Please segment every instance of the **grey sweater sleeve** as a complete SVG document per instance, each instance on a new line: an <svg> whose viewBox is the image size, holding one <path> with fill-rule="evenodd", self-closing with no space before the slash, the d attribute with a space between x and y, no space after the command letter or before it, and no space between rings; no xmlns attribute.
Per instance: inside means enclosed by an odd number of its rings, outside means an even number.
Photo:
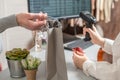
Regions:
<svg viewBox="0 0 120 80"><path fill-rule="evenodd" d="M2 18L0 18L0 33L7 29L8 28L18 26L16 19L16 16L14 15L10 15L10 16Z"/></svg>

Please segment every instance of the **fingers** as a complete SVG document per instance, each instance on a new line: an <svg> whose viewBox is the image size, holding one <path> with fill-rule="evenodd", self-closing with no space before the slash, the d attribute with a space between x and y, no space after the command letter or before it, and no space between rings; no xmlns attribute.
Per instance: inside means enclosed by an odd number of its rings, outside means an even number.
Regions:
<svg viewBox="0 0 120 80"><path fill-rule="evenodd" d="M47 18L47 13L43 13L41 12L39 13L40 19L41 20L46 20Z"/></svg>
<svg viewBox="0 0 120 80"><path fill-rule="evenodd" d="M42 26L46 24L46 21L31 21L30 19L29 24L29 28L33 30L39 29L41 25Z"/></svg>
<svg viewBox="0 0 120 80"><path fill-rule="evenodd" d="M74 64L78 69L79 65L78 67L79 62L79 58L73 53L73 58L72 56Z"/></svg>
<svg viewBox="0 0 120 80"><path fill-rule="evenodd" d="M95 26L93 24L92 29L93 31L97 32L97 30Z"/></svg>
<svg viewBox="0 0 120 80"><path fill-rule="evenodd" d="M74 51L73 56L79 58L85 55L81 53L75 53Z"/></svg>
<svg viewBox="0 0 120 80"><path fill-rule="evenodd" d="M80 56L83 56L84 54L84 53L77 51L76 50L76 54Z"/></svg>
<svg viewBox="0 0 120 80"><path fill-rule="evenodd" d="M40 21L46 20L47 18L47 13L43 13L42 12L38 13L33 13L35 14L31 13L30 12L31 17L30 18L35 20L38 19Z"/></svg>
<svg viewBox="0 0 120 80"><path fill-rule="evenodd" d="M31 18L29 21L29 27L34 30L41 28L39 27L45 25L47 21L46 22L47 17L47 13L43 13L41 12L39 13L33 13L35 14L31 13L30 12Z"/></svg>
<svg viewBox="0 0 120 80"><path fill-rule="evenodd" d="M87 31L90 35L90 36L96 33L97 31L94 25L93 25L92 29L90 28L88 28L84 27L83 30L83 34L85 35Z"/></svg>
<svg viewBox="0 0 120 80"><path fill-rule="evenodd" d="M86 60L85 56L83 54L82 56L75 53L73 53L73 61L76 67L82 69L82 66L83 64Z"/></svg>

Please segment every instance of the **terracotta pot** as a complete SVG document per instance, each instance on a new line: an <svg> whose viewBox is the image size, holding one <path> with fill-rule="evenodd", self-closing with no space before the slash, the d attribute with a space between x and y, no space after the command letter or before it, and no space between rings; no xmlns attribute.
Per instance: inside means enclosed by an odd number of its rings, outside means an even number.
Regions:
<svg viewBox="0 0 120 80"><path fill-rule="evenodd" d="M37 69L35 70L24 70L26 75L27 80L36 80L36 77Z"/></svg>

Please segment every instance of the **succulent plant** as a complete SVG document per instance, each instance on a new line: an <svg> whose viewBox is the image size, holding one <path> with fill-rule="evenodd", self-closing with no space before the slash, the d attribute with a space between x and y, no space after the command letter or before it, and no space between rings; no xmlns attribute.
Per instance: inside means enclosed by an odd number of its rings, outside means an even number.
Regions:
<svg viewBox="0 0 120 80"><path fill-rule="evenodd" d="M26 58L27 56L30 52L26 49L16 48L11 49L13 50L7 51L6 52L6 58L12 60L20 60Z"/></svg>
<svg viewBox="0 0 120 80"><path fill-rule="evenodd" d="M22 59L21 62L24 69L28 70L37 69L41 62L40 58L34 57L30 55L29 55L25 58L27 59Z"/></svg>

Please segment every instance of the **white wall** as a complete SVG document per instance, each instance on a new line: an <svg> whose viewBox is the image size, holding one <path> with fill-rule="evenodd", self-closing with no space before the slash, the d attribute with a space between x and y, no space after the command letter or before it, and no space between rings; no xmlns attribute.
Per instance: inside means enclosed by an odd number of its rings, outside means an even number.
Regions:
<svg viewBox="0 0 120 80"><path fill-rule="evenodd" d="M0 63L2 63L3 69L3 70L7 68L7 64L5 54L6 50L8 50L14 47L14 48L17 47L26 47L30 41L31 39L32 41L32 31L28 30L24 28L18 27L14 27L16 28L12 28L8 29L2 33L1 32L0 37L2 41L0 41L1 42L0 44L2 44L2 53L0 53ZM27 4L27 0L0 0L0 18L6 16L13 14L19 13L22 12L26 12L28 11Z"/></svg>
<svg viewBox="0 0 120 80"><path fill-rule="evenodd" d="M5 11L4 10L4 0L0 0L0 17L4 15Z"/></svg>
<svg viewBox="0 0 120 80"><path fill-rule="evenodd" d="M22 12L28 12L27 4L27 0L0 0L0 17L8 16L8 15Z"/></svg>

